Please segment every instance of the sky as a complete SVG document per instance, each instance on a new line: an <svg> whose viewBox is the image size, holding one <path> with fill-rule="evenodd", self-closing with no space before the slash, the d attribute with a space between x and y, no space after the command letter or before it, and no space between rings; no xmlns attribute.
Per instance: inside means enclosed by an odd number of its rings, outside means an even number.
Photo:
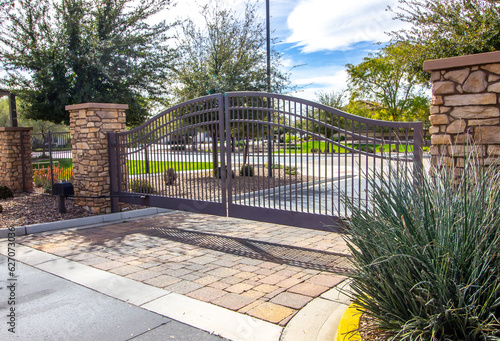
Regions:
<svg viewBox="0 0 500 341"><path fill-rule="evenodd" d="M278 41L274 48L283 54L285 71L289 72L292 83L301 87L299 91L290 95L315 101L317 91L337 92L347 88L347 75L345 71L345 64L358 64L370 53L376 52L382 46L378 43L387 43L391 38L385 33L403 28L405 24L399 21L392 20L394 14L387 10L388 5L395 8L399 5L396 0L270 0L271 29L273 38L277 38ZM169 15L179 18L196 17L198 5L203 5L210 0L178 0L176 6L169 11ZM243 8L244 0L217 0L238 11ZM257 0L258 13L265 19L265 0Z"/></svg>

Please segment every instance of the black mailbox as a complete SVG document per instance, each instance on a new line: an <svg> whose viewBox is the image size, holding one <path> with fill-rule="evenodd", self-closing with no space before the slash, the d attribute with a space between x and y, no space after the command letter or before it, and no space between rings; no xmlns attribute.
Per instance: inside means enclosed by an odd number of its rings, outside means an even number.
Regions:
<svg viewBox="0 0 500 341"><path fill-rule="evenodd" d="M52 193L53 195L72 196L74 195L74 188L72 183L70 182L61 182L57 183L54 183L53 186Z"/></svg>
<svg viewBox="0 0 500 341"><path fill-rule="evenodd" d="M65 198L68 196L73 196L74 194L74 188L72 183L68 182L58 182L60 183L55 183L53 184L52 193L54 195L58 195L59 197L59 212L62 213L66 213L65 202Z"/></svg>

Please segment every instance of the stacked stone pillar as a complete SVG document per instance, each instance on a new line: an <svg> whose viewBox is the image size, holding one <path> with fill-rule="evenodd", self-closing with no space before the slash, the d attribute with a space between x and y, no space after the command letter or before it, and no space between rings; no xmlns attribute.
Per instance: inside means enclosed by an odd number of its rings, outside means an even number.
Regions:
<svg viewBox="0 0 500 341"><path fill-rule="evenodd" d="M70 129L72 145L73 172L74 176L73 181L76 196L96 197L110 194L110 185L109 162L107 132L125 132L125 111L129 105L119 104L85 103L65 107L70 113ZM96 214L102 214L111 213L111 198L76 198L77 204Z"/></svg>
<svg viewBox="0 0 500 341"><path fill-rule="evenodd" d="M32 148L30 132L33 128L29 127L0 127L0 184L7 186L14 191L33 191L33 177L32 154Z"/></svg>
<svg viewBox="0 0 500 341"><path fill-rule="evenodd" d="M456 176L460 175L470 151L473 147L477 156L487 164L496 158L500 157L500 51L494 52L428 61L424 62L424 70L431 72L432 92L432 101L430 121L432 125L429 131L431 135L431 145L432 165L437 166L455 167Z"/></svg>

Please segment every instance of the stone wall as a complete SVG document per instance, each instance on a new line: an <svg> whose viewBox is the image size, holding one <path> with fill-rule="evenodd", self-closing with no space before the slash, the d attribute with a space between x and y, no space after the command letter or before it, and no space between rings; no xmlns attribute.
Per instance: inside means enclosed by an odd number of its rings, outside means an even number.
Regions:
<svg viewBox="0 0 500 341"><path fill-rule="evenodd" d="M107 132L125 132L125 111L129 105L119 104L86 103L82 104L65 106L70 113L70 129L72 144L73 171L74 175L73 182L76 196L83 196L96 197L110 194L109 162ZM77 204L97 214L111 213L111 200L107 198L76 198Z"/></svg>
<svg viewBox="0 0 500 341"><path fill-rule="evenodd" d="M500 158L500 52L495 52L459 57L428 61L424 62L424 70L431 72L432 92L432 101L430 121L432 125L429 130L431 134L431 148L432 162L434 166L442 165L455 167L457 175L461 174L461 170L465 165L466 158L472 147L480 158L485 158L485 162L490 162L494 158Z"/></svg>
<svg viewBox="0 0 500 341"><path fill-rule="evenodd" d="M32 149L30 131L34 128L20 127L0 127L0 185L6 185L14 191L33 191Z"/></svg>

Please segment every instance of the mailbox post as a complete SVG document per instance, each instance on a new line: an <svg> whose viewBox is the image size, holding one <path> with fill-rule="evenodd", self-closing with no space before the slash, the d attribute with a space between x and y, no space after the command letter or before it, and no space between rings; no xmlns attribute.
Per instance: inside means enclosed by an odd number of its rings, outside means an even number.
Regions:
<svg viewBox="0 0 500 341"><path fill-rule="evenodd" d="M65 199L69 196L74 196L74 188L72 183L68 182L60 182L58 183L54 183L52 193L59 196L59 213L66 213L67 211L65 205Z"/></svg>

